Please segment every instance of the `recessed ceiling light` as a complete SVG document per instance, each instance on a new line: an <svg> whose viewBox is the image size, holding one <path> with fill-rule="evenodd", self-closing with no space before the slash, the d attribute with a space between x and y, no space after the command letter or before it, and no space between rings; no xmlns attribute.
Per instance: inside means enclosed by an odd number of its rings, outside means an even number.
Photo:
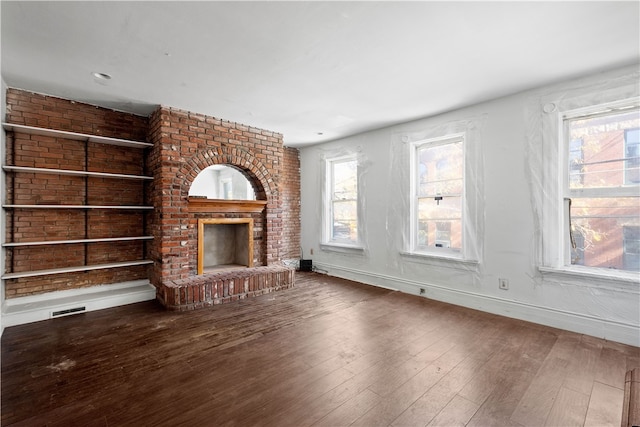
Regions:
<svg viewBox="0 0 640 427"><path fill-rule="evenodd" d="M104 73L96 72L92 72L92 76L98 79L103 80L109 80L112 78L111 75Z"/></svg>

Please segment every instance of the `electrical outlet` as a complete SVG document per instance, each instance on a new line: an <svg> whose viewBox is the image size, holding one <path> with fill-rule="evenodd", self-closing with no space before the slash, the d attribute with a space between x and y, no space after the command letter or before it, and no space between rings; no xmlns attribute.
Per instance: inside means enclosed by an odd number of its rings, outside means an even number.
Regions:
<svg viewBox="0 0 640 427"><path fill-rule="evenodd" d="M499 288L503 290L508 290L509 288L509 281L506 279L500 278L499 281Z"/></svg>

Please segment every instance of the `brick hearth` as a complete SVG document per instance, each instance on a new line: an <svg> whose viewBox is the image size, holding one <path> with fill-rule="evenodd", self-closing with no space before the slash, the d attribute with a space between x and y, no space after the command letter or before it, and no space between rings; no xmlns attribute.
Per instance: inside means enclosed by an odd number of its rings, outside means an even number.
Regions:
<svg viewBox="0 0 640 427"><path fill-rule="evenodd" d="M282 266L269 266L213 272L202 275L171 281L165 281L158 291L158 299L167 309L183 311L206 307L238 300L288 288L294 285L294 269Z"/></svg>

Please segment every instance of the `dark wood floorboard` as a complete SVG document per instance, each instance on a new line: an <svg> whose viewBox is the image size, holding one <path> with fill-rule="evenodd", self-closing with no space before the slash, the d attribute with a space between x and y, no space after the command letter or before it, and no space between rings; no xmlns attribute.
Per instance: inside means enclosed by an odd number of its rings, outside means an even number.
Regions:
<svg viewBox="0 0 640 427"><path fill-rule="evenodd" d="M298 273L294 288L254 298L191 312L168 312L153 301L7 328L2 336L1 419L3 426L310 426L446 426L452 425L577 426L620 425L625 371L640 365L640 349L633 347L425 299L313 273Z"/></svg>

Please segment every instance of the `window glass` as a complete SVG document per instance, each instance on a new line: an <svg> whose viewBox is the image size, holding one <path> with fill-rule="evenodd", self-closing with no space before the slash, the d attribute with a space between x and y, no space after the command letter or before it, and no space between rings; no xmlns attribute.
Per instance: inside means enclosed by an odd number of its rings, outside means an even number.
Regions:
<svg viewBox="0 0 640 427"><path fill-rule="evenodd" d="M569 143L567 152L568 170L566 197L570 199L569 219L571 234L571 246L570 265L627 270L638 270L639 260L633 230L637 230L640 225L640 192L638 174L638 128L640 121L638 108L616 111L611 109L607 112L599 111L579 117L565 119L565 127Z"/></svg>
<svg viewBox="0 0 640 427"><path fill-rule="evenodd" d="M625 163L625 184L636 184L640 183L640 129L627 129L625 132L625 154L626 158Z"/></svg>
<svg viewBox="0 0 640 427"><path fill-rule="evenodd" d="M336 243L355 244L358 242L358 194L357 161L354 157L345 159L331 160L327 162L328 192L327 208L328 208L326 229L327 231L327 241Z"/></svg>
<svg viewBox="0 0 640 427"><path fill-rule="evenodd" d="M463 220L462 215L464 199L464 162L463 139L459 137L451 138L445 138L416 144L414 148L414 165L416 172L414 187L414 203L412 227L413 245L413 251L422 252L460 252L462 248Z"/></svg>

